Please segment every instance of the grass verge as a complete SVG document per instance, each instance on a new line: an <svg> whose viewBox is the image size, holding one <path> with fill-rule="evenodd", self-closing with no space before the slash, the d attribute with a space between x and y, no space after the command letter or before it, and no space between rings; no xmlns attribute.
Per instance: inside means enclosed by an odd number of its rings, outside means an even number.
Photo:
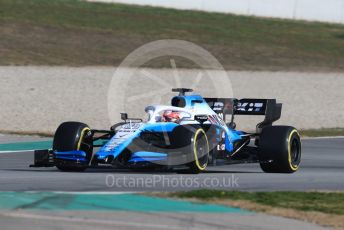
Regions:
<svg viewBox="0 0 344 230"><path fill-rule="evenodd" d="M230 191L208 190L198 190L194 191L169 193L167 196L175 198L190 199L196 201L209 202L213 203L233 206L259 212L263 212L274 215L303 220L319 224L325 226L330 226L339 229L344 229L344 193L328 192L250 192Z"/></svg>
<svg viewBox="0 0 344 230"><path fill-rule="evenodd" d="M134 49L148 42L160 39L180 39L193 42L207 49L223 64L226 69L247 70L271 70L344 71L344 26L342 25L250 17L192 11L183 11L170 9L114 4L92 3L83 1L71 0L0 0L0 65L66 65L70 66L97 65L117 65ZM170 67L169 58L148 63L152 67ZM191 63L177 60L178 67L196 67Z"/></svg>
<svg viewBox="0 0 344 230"><path fill-rule="evenodd" d="M344 128L324 128L320 129L314 129L304 130L300 130L300 135L304 137L315 137L332 136L344 136Z"/></svg>

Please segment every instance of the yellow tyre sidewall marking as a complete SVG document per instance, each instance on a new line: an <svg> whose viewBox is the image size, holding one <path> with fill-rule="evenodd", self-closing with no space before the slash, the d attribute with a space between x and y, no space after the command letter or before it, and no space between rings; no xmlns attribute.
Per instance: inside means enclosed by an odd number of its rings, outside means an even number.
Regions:
<svg viewBox="0 0 344 230"><path fill-rule="evenodd" d="M88 131L91 129L87 127L86 127L82 129L79 139L77 146L77 150L80 150L82 140L87 130Z"/></svg>
<svg viewBox="0 0 344 230"><path fill-rule="evenodd" d="M198 137L199 133L203 133L207 144L207 150L208 148L207 154L209 154L209 145L207 137L203 129L198 129L195 134L194 137L194 154L196 166L201 170L203 170L207 167L208 161L207 159L207 162L202 166L201 167L197 154L196 144L197 142L197 135Z"/></svg>
<svg viewBox="0 0 344 230"><path fill-rule="evenodd" d="M298 169L298 165L294 165L292 164L291 155L291 138L294 133L296 133L299 137L299 134L295 128L289 135L288 140L288 159L290 167L293 171L296 171ZM301 146L300 147L301 149Z"/></svg>

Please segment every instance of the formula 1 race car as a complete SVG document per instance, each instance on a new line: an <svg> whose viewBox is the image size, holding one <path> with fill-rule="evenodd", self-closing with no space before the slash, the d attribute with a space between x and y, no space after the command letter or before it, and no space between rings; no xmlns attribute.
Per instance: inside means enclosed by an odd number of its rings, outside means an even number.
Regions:
<svg viewBox="0 0 344 230"><path fill-rule="evenodd" d="M146 122L141 119L129 118L125 112L121 114L122 122L114 125L108 130L101 130L91 129L88 125L78 122L66 122L61 124L55 132L52 149L35 151L35 161L32 167L51 167L55 166L62 171L82 171L89 167L98 167L102 166L121 167L132 169L146 169L167 168L173 170L184 170L191 173L198 173L203 171L210 165L242 163L259 163L263 171L269 173L292 173L298 170L301 159L301 146L300 137L297 130L290 126L273 126L272 123L280 118L281 114L282 104L276 103L276 99L246 99L224 98L204 98L199 95L186 95L192 89L179 88L171 90L180 94L172 98L171 105L152 105L145 108L147 115ZM236 130L234 119L235 115L265 115L264 120L256 125L256 131L252 133ZM225 119L230 116L230 121L226 124Z"/></svg>

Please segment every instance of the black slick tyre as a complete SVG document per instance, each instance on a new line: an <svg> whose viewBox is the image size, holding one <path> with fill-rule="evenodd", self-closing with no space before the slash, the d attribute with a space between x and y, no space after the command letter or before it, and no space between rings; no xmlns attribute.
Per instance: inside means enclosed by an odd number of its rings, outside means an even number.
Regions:
<svg viewBox="0 0 344 230"><path fill-rule="evenodd" d="M259 139L259 151L260 165L262 170L267 173L293 173L297 171L299 167L301 160L301 144L300 137L298 131L294 127L288 126L270 126L263 129Z"/></svg>
<svg viewBox="0 0 344 230"><path fill-rule="evenodd" d="M90 160L92 153L93 149L93 145L92 138L90 135L90 128L86 124L78 122L63 122L57 129L54 136L53 145L53 150L61 152L66 151L82 150L87 154L87 158ZM76 163L60 160L55 163L57 168L62 171L84 171L87 167L87 165L81 165Z"/></svg>

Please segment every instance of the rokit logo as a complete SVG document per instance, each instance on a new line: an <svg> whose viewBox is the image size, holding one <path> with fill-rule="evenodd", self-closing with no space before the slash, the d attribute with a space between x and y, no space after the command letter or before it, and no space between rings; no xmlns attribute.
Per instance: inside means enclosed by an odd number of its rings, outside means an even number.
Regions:
<svg viewBox="0 0 344 230"><path fill-rule="evenodd" d="M221 119L224 119L223 108L224 110L224 103L222 102L216 101L218 102L214 102L213 111L216 112Z"/></svg>
<svg viewBox="0 0 344 230"><path fill-rule="evenodd" d="M237 108L238 111L249 112L253 111L256 112L261 112L263 109L263 105L265 104L261 103L251 103L245 102L243 103L238 103Z"/></svg>
<svg viewBox="0 0 344 230"><path fill-rule="evenodd" d="M222 111L224 107L224 103L222 102L214 102L213 110L216 112L217 111Z"/></svg>

